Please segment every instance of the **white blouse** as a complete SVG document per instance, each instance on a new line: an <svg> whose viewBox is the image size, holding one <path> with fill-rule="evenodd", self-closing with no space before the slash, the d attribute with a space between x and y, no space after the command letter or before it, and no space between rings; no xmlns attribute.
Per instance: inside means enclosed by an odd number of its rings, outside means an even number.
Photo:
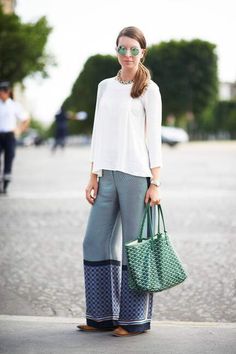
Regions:
<svg viewBox="0 0 236 354"><path fill-rule="evenodd" d="M161 139L162 103L159 88L151 79L143 95L137 98L132 98L130 94L131 90L133 84L123 84L118 81L115 76L101 81L98 86L97 97L91 144L90 160L93 164L92 172L102 177L102 169L116 170L138 176L152 176L150 168L162 166Z"/></svg>

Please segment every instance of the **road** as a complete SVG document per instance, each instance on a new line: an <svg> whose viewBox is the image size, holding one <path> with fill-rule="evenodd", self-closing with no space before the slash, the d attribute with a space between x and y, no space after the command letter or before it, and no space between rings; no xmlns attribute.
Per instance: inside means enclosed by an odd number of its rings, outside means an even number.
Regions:
<svg viewBox="0 0 236 354"><path fill-rule="evenodd" d="M0 197L0 314L17 315L83 317L85 308L83 274L82 243L90 206L85 200L84 191L89 176L89 146L67 147L65 151L57 151L54 155L45 147L18 148L14 167L14 178L7 197ZM236 217L236 142L193 142L172 148L164 145L163 150L164 165L162 169L162 204L169 235L188 272L188 279L181 285L155 295L153 319L158 320L236 322Z"/></svg>

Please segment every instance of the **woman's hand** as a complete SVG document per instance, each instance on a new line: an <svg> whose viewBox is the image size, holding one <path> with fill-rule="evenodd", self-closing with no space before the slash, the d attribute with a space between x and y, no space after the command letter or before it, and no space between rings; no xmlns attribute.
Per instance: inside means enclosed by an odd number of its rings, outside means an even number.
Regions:
<svg viewBox="0 0 236 354"><path fill-rule="evenodd" d="M98 185L97 176L96 174L92 174L90 178L89 182L85 190L86 194L86 198L88 202L92 205L94 204L97 194L98 189Z"/></svg>
<svg viewBox="0 0 236 354"><path fill-rule="evenodd" d="M150 206L156 205L160 204L160 199L161 201L160 194L160 188L152 184L151 183L146 193L145 200L146 205L149 201L150 198Z"/></svg>

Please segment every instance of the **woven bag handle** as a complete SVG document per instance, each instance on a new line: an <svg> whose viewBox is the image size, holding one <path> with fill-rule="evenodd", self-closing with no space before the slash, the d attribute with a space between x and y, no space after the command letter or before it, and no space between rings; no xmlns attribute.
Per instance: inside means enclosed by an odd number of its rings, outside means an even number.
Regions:
<svg viewBox="0 0 236 354"><path fill-rule="evenodd" d="M142 236L143 234L143 230L145 221L147 216L148 216L148 224L150 231L151 235L150 236L152 239L153 240L154 235L152 222L151 218L151 214L150 205L148 202L145 208L144 214L141 226L138 238L138 242L142 242L143 238Z"/></svg>
<svg viewBox="0 0 236 354"><path fill-rule="evenodd" d="M166 227L165 226L164 217L161 205L159 204L154 207L157 207L158 211L158 234L160 234L161 233L160 228L160 220L162 221L162 225L164 230L164 233L167 233Z"/></svg>

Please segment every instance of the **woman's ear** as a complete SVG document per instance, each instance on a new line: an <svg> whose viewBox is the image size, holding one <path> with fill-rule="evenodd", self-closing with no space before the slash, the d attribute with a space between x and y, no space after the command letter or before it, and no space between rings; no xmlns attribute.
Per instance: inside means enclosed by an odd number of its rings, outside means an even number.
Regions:
<svg viewBox="0 0 236 354"><path fill-rule="evenodd" d="M145 49L142 49L142 50L141 54L142 52L140 60L142 62L144 62L146 51Z"/></svg>

